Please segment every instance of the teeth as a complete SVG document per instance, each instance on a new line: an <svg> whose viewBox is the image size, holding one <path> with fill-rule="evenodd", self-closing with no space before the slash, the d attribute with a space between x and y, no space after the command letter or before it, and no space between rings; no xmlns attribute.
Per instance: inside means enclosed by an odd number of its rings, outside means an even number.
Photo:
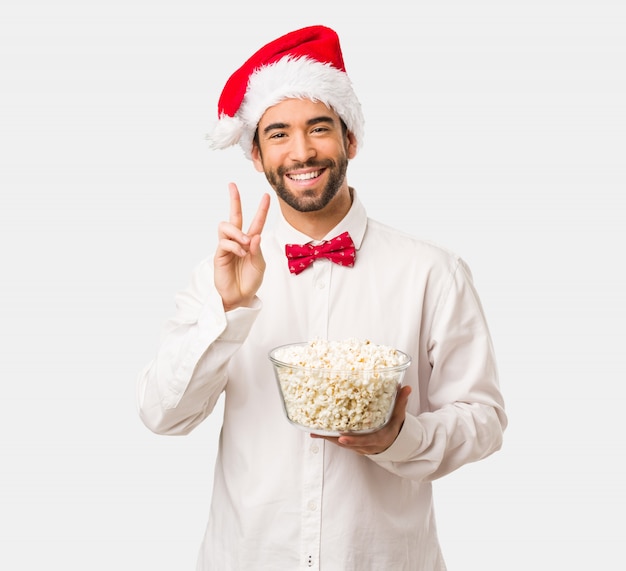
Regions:
<svg viewBox="0 0 626 571"><path fill-rule="evenodd" d="M318 176L320 172L317 171L304 174L295 174L289 175L292 180L300 181L312 179Z"/></svg>

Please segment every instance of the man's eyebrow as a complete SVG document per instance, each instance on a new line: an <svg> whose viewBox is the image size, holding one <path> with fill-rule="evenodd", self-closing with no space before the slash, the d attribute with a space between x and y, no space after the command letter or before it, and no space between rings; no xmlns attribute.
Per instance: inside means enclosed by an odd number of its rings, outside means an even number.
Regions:
<svg viewBox="0 0 626 571"><path fill-rule="evenodd" d="M266 134L271 131L274 130L280 129L284 129L288 127L288 123L284 123L276 122L277 123L272 123L268 125L263 129L263 133Z"/></svg>
<svg viewBox="0 0 626 571"><path fill-rule="evenodd" d="M311 125L319 123L325 123L334 124L334 120L332 117L328 116L320 116L311 119L307 121L307 125Z"/></svg>
<svg viewBox="0 0 626 571"><path fill-rule="evenodd" d="M334 124L334 119L330 116L318 116L310 119L306 122L308 126L320 123ZM263 130L263 133L266 134L274 130L285 129L289 127L289 123L278 122L267 125Z"/></svg>

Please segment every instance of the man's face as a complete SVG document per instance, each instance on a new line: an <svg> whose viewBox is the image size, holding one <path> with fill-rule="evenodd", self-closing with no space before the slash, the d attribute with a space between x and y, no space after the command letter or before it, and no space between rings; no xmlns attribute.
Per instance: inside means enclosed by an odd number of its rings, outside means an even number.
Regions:
<svg viewBox="0 0 626 571"><path fill-rule="evenodd" d="M348 161L356 155L356 142L351 134L345 133L338 115L321 102L313 102L307 99L287 99L267 109L258 124L258 142L254 144L252 156L256 169L264 173L280 199L299 212L309 212L323 210L344 186L347 191L346 173Z"/></svg>

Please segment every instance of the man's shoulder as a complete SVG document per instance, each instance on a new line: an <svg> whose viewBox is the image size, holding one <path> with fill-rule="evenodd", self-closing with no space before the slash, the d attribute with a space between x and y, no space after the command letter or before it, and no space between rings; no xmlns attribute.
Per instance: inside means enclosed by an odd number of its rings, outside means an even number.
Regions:
<svg viewBox="0 0 626 571"><path fill-rule="evenodd" d="M449 248L444 245L390 225L384 223L374 219L368 218L366 237L378 243L385 244L397 251L406 251L411 252L415 255L427 256L440 262L452 263L456 264L459 260L459 255Z"/></svg>

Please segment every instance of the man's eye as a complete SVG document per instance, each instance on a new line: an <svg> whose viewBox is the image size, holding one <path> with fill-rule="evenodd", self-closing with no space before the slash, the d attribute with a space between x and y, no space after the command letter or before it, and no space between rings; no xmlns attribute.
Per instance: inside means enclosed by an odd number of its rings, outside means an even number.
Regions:
<svg viewBox="0 0 626 571"><path fill-rule="evenodd" d="M269 138L272 139L284 138L285 134L281 132L279 132L271 134Z"/></svg>

